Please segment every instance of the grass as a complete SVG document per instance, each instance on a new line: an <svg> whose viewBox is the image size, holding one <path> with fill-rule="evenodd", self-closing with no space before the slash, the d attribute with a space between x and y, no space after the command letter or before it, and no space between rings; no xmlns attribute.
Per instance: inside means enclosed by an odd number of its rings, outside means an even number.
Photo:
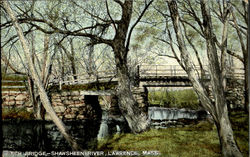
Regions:
<svg viewBox="0 0 250 157"><path fill-rule="evenodd" d="M108 139L101 140L98 144L98 150L109 151L116 150L125 151L123 150L132 151L139 151L152 150L159 151L162 157L183 157L181 156L190 157L217 157L221 156L220 146L216 128L214 125L206 121L201 121L200 123L181 128L177 128L159 129L160 130L152 129L140 134L125 134L115 135ZM247 127L239 127L243 125L245 126L248 125L247 119L248 115L240 113L235 113L231 115L231 116L235 137L239 146L240 150L242 151L244 156L248 157L248 132ZM242 115L240 119L238 119L238 115ZM234 124L237 123L237 125Z"/></svg>
<svg viewBox="0 0 250 157"><path fill-rule="evenodd" d="M2 108L2 118L3 120L10 119L17 119L26 120L30 120L34 119L34 117L33 113L26 111L26 109L24 108L18 108L20 109L14 108L9 108L11 109L6 108Z"/></svg>
<svg viewBox="0 0 250 157"><path fill-rule="evenodd" d="M187 128L172 128L159 130L153 129L144 133L135 135L131 134L127 134L115 135L112 139L105 141L100 142L98 149L102 150L118 150L139 151L143 151L150 150L159 151L162 157L168 156L172 157L179 156L191 157L198 156L196 157L203 156L220 156L219 141L217 137L217 133L216 130L202 131L195 129L185 127Z"/></svg>
<svg viewBox="0 0 250 157"><path fill-rule="evenodd" d="M235 111L231 112L229 117L234 131L234 135L236 139L238 145L241 149L242 152L248 152L249 148L249 129L249 116L243 111Z"/></svg>

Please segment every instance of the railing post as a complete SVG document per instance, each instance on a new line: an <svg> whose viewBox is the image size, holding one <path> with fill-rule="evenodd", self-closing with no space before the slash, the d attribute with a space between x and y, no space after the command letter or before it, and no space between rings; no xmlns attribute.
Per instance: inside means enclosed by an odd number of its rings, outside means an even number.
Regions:
<svg viewBox="0 0 250 157"><path fill-rule="evenodd" d="M140 81L140 68L138 64L136 68L135 81L135 86L139 87Z"/></svg>
<svg viewBox="0 0 250 157"><path fill-rule="evenodd" d="M173 65L173 71L175 77L176 75L176 65Z"/></svg>
<svg viewBox="0 0 250 157"><path fill-rule="evenodd" d="M71 79L72 79L72 83L71 84L74 84L75 83L74 74L72 74ZM69 84L70 84L70 83Z"/></svg>
<svg viewBox="0 0 250 157"><path fill-rule="evenodd" d="M139 80L140 76L140 67L141 66L137 65L137 77Z"/></svg>
<svg viewBox="0 0 250 157"><path fill-rule="evenodd" d="M156 78L157 76L157 64L156 66Z"/></svg>
<svg viewBox="0 0 250 157"><path fill-rule="evenodd" d="M170 65L170 76L173 76L172 67L172 65Z"/></svg>
<svg viewBox="0 0 250 157"><path fill-rule="evenodd" d="M59 80L59 89L62 90L62 81L60 77Z"/></svg>

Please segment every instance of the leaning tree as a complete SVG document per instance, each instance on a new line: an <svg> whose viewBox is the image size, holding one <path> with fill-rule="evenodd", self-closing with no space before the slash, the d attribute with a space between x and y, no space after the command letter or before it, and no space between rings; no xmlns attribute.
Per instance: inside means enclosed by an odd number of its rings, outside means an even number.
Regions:
<svg viewBox="0 0 250 157"><path fill-rule="evenodd" d="M17 33L17 35L21 43L24 53L28 65L28 69L30 73L31 77L34 81L35 85L37 86L40 98L43 105L45 109L48 113L50 116L52 120L58 128L59 130L67 141L74 150L83 150L78 145L76 141L70 135L68 131L68 130L64 124L61 119L59 119L51 105L50 101L46 92L45 89L44 85L35 68L34 62L33 62L32 58L32 54L30 50L29 45L23 33L22 27L21 27L15 14L11 8L8 1L1 1L1 4L10 18L13 25Z"/></svg>

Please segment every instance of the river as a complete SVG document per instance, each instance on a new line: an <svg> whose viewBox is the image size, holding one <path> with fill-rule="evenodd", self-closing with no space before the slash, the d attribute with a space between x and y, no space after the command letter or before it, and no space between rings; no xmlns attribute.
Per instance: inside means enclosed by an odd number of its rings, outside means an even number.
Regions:
<svg viewBox="0 0 250 157"><path fill-rule="evenodd" d="M16 151L64 151L71 150L71 148L63 137L59 132L56 126L50 121L26 120L4 120L2 124L3 138L3 150ZM89 120L81 121L64 121L65 125L70 130L70 134L76 139L78 143L83 149L90 150L96 150L98 140L107 137L116 133L128 132L128 128L125 121L122 117L110 117L107 111L103 111L102 115L102 119L99 121L93 121ZM156 107L149 107L148 113L152 128L166 128L171 127L180 126L179 119L184 119L193 121L204 117L204 111L203 113L192 110L180 109L175 109ZM184 127L183 120L182 122L182 123Z"/></svg>

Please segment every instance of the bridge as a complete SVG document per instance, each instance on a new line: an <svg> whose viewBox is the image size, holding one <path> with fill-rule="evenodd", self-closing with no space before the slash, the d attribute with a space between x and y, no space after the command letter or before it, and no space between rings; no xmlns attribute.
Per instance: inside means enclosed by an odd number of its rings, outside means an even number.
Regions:
<svg viewBox="0 0 250 157"><path fill-rule="evenodd" d="M140 84L140 86L149 87L188 87L192 86L192 85L185 70L179 65L138 65L136 69L136 79ZM59 79L53 82L55 82L59 84L60 89L62 89L62 85L88 84L96 82L106 82L117 81L117 76L115 71L105 70L107 71L99 71L92 75L88 75L87 73L74 75L68 75ZM231 68L227 73L226 77L231 78L244 79L244 69L242 68ZM207 66L205 66L205 78L209 79L210 77ZM197 65L196 70L198 75L201 75L201 71L199 67Z"/></svg>
<svg viewBox="0 0 250 157"><path fill-rule="evenodd" d="M179 65L142 65L134 68L135 80L139 82L139 85L131 87L131 91L139 106L144 112L147 112L149 104L148 103L148 87L188 87L192 86L186 73ZM71 90L51 91L51 101L54 108L57 112L59 116L64 116L65 119L70 119L78 117L80 119L86 116L94 114L94 109L93 105L96 105L99 100L99 96L108 97L114 101L114 105L109 108L113 112L118 113L119 109L117 106L118 101L114 90L93 90L95 91L78 89L76 90ZM29 98L27 90L27 84L22 81L14 82L9 80L1 81L7 85L2 86L3 102L3 106L10 107L18 107L22 106L26 107L29 111L34 108L27 103ZM234 79L227 79L227 85L226 96L229 105L240 107L244 104L244 73L244 69L236 68L227 72L227 76ZM117 74L113 71L100 71L94 75L81 74L75 75L69 75L63 78L54 81L53 84L59 84L61 89L64 84L70 85L87 84L97 82L108 82L117 81ZM90 109L87 109L83 112L74 112L79 111L78 107L82 107L87 104ZM209 77L208 71L205 74L209 80ZM199 75L199 68L197 68L197 72ZM14 89L18 87L18 90ZM89 103L93 101L93 104Z"/></svg>

